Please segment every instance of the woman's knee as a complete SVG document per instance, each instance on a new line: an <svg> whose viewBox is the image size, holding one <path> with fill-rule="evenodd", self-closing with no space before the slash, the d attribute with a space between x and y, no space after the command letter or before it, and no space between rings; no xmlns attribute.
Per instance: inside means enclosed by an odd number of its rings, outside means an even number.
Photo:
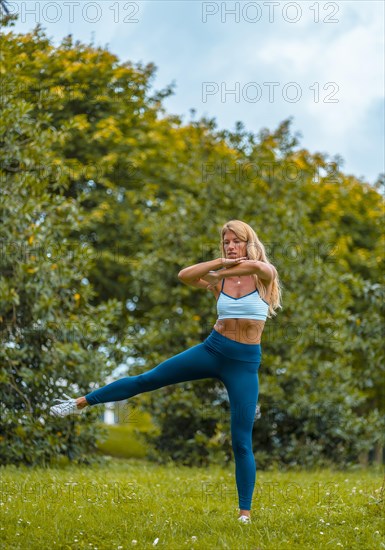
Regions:
<svg viewBox="0 0 385 550"><path fill-rule="evenodd" d="M162 385L159 375L151 371L150 371L137 375L137 379L136 381L140 392L150 391L156 389Z"/></svg>
<svg viewBox="0 0 385 550"><path fill-rule="evenodd" d="M152 384L152 380L148 377L147 378L145 373L137 375L131 376L127 376L122 378L117 381L119 388L124 390L130 395L134 395L146 391L151 388Z"/></svg>
<svg viewBox="0 0 385 550"><path fill-rule="evenodd" d="M251 442L248 441L244 439L233 438L232 446L235 458L236 457L244 457L249 455L253 455Z"/></svg>

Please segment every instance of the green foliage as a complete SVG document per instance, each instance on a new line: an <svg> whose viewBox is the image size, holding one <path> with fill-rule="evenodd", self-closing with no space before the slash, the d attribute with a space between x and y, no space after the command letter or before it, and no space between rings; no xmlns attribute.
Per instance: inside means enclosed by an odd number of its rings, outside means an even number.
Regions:
<svg viewBox="0 0 385 550"><path fill-rule="evenodd" d="M112 352L114 345L109 340L116 331L115 321L121 310L121 304L113 299L93 305L89 302L95 294L86 277L92 263L85 252L81 241L72 239L70 234L80 226L82 211L78 201L63 194L67 184L65 176L53 183L41 168L55 163L55 157L51 145L62 137L62 130L52 127L50 114L41 110L32 115L33 105L4 89L2 96L3 127L0 152L1 174L1 190L0 323L2 344L0 348L2 420L0 443L0 455L3 463L47 464L55 455L63 454L76 461L90 461L95 447L95 437L100 431L94 423L95 414L87 415L79 423L48 417L47 411L52 399L66 393L87 393L95 383L101 383L115 364ZM14 75L13 83L16 89L19 82ZM11 63L10 58L5 55L6 62Z"/></svg>
<svg viewBox="0 0 385 550"><path fill-rule="evenodd" d="M105 439L97 442L97 447L100 452L106 455L121 458L141 458L145 457L148 451L148 447L145 443L143 434L156 431L151 420L149 413L140 413L140 411L135 411L135 422L130 422L126 424L107 425L105 428L106 435Z"/></svg>
<svg viewBox="0 0 385 550"><path fill-rule="evenodd" d="M164 111L162 102L172 90L151 91L155 65L123 63L107 50L72 41L71 35L55 48L38 26L31 34L2 36L4 130L1 137L2 247L0 289L2 347L0 352L5 410L3 450L5 461L44 462L58 452L77 460L89 460L97 438L93 409L78 421L42 421L49 401L58 394L58 381L67 393L83 394L100 384L126 358L134 359L128 374L140 373L207 337L216 319L213 296L178 282L177 272L185 266L219 257L219 229L228 218L243 219L255 228L280 276L283 286L283 309L265 326L260 380L261 418L255 422L254 451L264 467L275 461L291 464L316 464L357 462L359 454L384 444L384 309L383 200L380 181L373 187L341 172L338 160L299 148L299 138L291 134L290 119L282 122L274 133L263 128L258 135L246 132L241 122L234 131L218 131L214 120L185 121ZM231 461L229 406L218 381L206 380L160 389L137 399L143 409L153 414L160 433L148 435L154 459L165 462L172 459L189 465Z"/></svg>

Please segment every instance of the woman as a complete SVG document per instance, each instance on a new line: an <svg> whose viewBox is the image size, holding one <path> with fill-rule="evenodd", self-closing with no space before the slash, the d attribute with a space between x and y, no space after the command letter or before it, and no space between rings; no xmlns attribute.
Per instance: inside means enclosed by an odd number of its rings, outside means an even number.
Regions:
<svg viewBox="0 0 385 550"><path fill-rule="evenodd" d="M232 444L235 460L235 471L239 502L239 520L244 523L250 523L250 510L256 475L256 466L252 448L252 431L258 397L258 371L261 359L261 338L266 318L277 314L273 311L280 306L281 292L278 275L274 266L268 262L264 247L251 227L240 220L231 220L221 228L221 258L187 267L179 272L178 277L185 284L211 291L217 300L218 318L210 334L204 341L164 361L152 369L142 374L124 377L84 396L74 399L62 400L51 408L51 414L58 416L81 413L82 409L88 405L124 400L138 394L176 383L206 378L217 378L223 382L228 392L231 411L231 426Z"/></svg>

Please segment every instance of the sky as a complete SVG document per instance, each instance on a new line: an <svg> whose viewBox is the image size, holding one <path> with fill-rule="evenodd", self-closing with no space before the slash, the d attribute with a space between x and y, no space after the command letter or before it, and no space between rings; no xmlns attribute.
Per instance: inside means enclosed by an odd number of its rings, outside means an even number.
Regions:
<svg viewBox="0 0 385 550"><path fill-rule="evenodd" d="M236 121L241 121L247 131L257 133L264 127L273 132L283 120L292 117L291 132L300 134L300 147L327 155L330 160L337 154L342 158L341 170L371 184L385 171L384 108L384 2L372 0L320 1L259 1L139 0L134 2L122 0L69 0L43 1L25 0L16 2L8 1L9 11L19 13L19 18L12 30L17 33L29 33L39 22L54 45L58 45L69 33L77 40L107 48L123 62L155 63L157 69L153 89L161 89L174 83L174 94L163 102L168 112L182 116L185 123L192 119L191 109L196 110L195 119L205 116L215 119L219 129L235 130Z"/></svg>

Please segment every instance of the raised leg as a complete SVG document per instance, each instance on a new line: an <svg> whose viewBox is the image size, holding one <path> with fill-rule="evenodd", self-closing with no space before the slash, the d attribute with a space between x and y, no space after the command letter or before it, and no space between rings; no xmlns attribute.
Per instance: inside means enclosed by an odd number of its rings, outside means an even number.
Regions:
<svg viewBox="0 0 385 550"><path fill-rule="evenodd" d="M118 401L129 398L141 393L151 391L161 387L181 382L207 378L216 378L220 369L218 358L208 352L204 344L201 343L186 350L164 361L152 369L139 375L124 377L92 392L85 396L87 403L91 405L102 403Z"/></svg>

